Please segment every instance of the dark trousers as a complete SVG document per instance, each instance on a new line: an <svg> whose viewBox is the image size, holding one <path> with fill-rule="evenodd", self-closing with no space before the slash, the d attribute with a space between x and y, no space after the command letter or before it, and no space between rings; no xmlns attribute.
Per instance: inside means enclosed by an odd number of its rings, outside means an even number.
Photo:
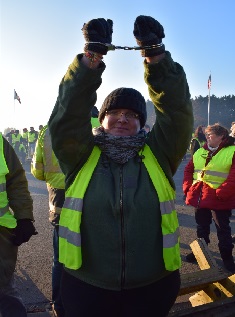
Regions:
<svg viewBox="0 0 235 317"><path fill-rule="evenodd" d="M89 317L93 316L100 317L132 317L148 317L152 316L163 317L167 316L177 297L180 287L180 275L178 269L167 276L156 282L147 286L128 290L115 291L99 288L83 282L63 270L62 276L61 293L66 317Z"/></svg>
<svg viewBox="0 0 235 317"><path fill-rule="evenodd" d="M232 257L232 252L233 246L231 234L230 220L231 214L231 210L221 210L199 209L195 209L195 218L197 225L197 238L204 238L206 243L210 243L209 234L210 236L210 224L214 221L216 227L218 240L219 241L218 245L222 260L223 259L227 259Z"/></svg>

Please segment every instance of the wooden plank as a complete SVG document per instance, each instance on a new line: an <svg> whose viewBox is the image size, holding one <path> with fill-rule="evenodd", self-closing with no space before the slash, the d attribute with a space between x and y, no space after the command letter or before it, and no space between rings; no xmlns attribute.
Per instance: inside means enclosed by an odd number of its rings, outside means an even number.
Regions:
<svg viewBox="0 0 235 317"><path fill-rule="evenodd" d="M235 275L230 275L217 265L204 239L197 239L190 244L199 266L201 270L196 272L184 274L181 275L181 288L179 294L179 296L197 292L195 295L191 296L189 300L193 307L180 310L176 310L172 309L168 317L179 317L183 316L198 317L204 316L213 317L235 317Z"/></svg>
<svg viewBox="0 0 235 317"><path fill-rule="evenodd" d="M204 240L205 239L197 239L190 245L197 260L198 264L202 271L200 272L205 272L205 270L211 270L211 268L218 269L218 273L214 272L215 276L214 275L214 280L205 287L203 286L199 292L189 298L190 303L193 307L207 304L213 302L218 301L234 296L235 292L235 287L234 278L228 276L224 279L219 279L220 274L219 273L219 269L208 248Z"/></svg>
<svg viewBox="0 0 235 317"><path fill-rule="evenodd" d="M209 249L204 239L200 238L195 239L190 245L191 248L195 256L199 266L201 270L203 270L211 268L218 268L218 266Z"/></svg>
<svg viewBox="0 0 235 317"><path fill-rule="evenodd" d="M214 302L196 307L188 308L181 310L178 308L174 310L174 305L173 308L168 315L168 317L221 317L234 317L235 315L235 297L231 297L224 300Z"/></svg>
<svg viewBox="0 0 235 317"><path fill-rule="evenodd" d="M202 290L210 284L215 282L225 280L229 275L229 274L225 272L220 268L219 267L217 268L213 268L194 272L190 273L186 273L181 275L181 286L179 294L179 296L183 295L188 294Z"/></svg>

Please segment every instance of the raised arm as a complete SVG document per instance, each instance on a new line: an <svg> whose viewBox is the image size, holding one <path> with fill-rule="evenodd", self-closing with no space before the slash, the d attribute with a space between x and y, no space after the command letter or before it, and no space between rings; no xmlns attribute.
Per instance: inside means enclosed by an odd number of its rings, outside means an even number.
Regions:
<svg viewBox="0 0 235 317"><path fill-rule="evenodd" d="M156 122L149 136L149 140L152 145L152 149L155 155L163 165L165 160L169 161L171 168L171 173L174 174L184 155L188 147L191 137L193 126L193 115L189 89L185 73L183 67L179 64L173 61L169 52L165 51L165 47L161 39L165 37L163 26L158 21L151 17L141 15L136 18L134 25L134 35L139 46L143 47L140 54L144 57L145 81L148 85L149 95L155 107L156 117Z"/></svg>
<svg viewBox="0 0 235 317"><path fill-rule="evenodd" d="M49 121L49 127L51 135L53 149L59 161L62 171L65 173L66 177L70 177L74 170L80 168L86 161L91 152L94 145L93 140L91 121L91 111L96 102L97 98L96 92L102 81L101 77L106 65L102 61L103 55L107 55L108 47L102 44L111 43L112 35L112 20L99 19L94 19L83 25L82 29L86 43L84 49L84 53L77 55L72 63L69 67L59 86L59 91L57 100Z"/></svg>

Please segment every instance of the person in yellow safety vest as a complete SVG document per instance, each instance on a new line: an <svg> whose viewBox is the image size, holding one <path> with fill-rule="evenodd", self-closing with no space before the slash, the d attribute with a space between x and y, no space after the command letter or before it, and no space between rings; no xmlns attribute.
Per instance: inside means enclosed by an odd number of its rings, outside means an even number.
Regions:
<svg viewBox="0 0 235 317"><path fill-rule="evenodd" d="M33 176L39 180L46 181L49 198L49 221L54 226L53 235L53 255L52 278L52 309L56 316L61 317L65 316L61 297L60 286L62 270L62 265L59 261L59 238L58 234L60 213L65 199L65 177L61 170L57 159L52 149L49 130L47 124L40 130L31 165L31 172Z"/></svg>
<svg viewBox="0 0 235 317"><path fill-rule="evenodd" d="M0 271L0 316L12 316L27 317L26 309L19 294L14 285L14 272L17 259L18 247L23 243L28 242L32 235L38 234L37 233L33 223L34 219L33 214L33 202L28 189L28 182L23 168L14 150L7 140L0 134L0 180L1 184L0 189Z"/></svg>
<svg viewBox="0 0 235 317"><path fill-rule="evenodd" d="M191 158L195 152L206 143L205 128L205 127L201 125L197 127L193 135L192 139L190 143L190 150Z"/></svg>
<svg viewBox="0 0 235 317"><path fill-rule="evenodd" d="M30 127L30 131L28 131L28 150L29 158L32 157L35 150L35 147L38 136L38 132L33 128L35 127Z"/></svg>
<svg viewBox="0 0 235 317"><path fill-rule="evenodd" d="M22 144L25 146L26 150L26 155L28 158L28 130L27 128L23 128L22 135L21 133L22 140Z"/></svg>
<svg viewBox="0 0 235 317"><path fill-rule="evenodd" d="M181 265L179 238L179 227L175 205L175 189L173 177L190 142L193 126L193 113L189 89L185 73L181 65L173 61L170 54L162 43L164 32L162 25L150 16L138 16L134 25L134 34L140 47L154 45L151 49L142 49L145 72L144 76L156 114L156 121L148 135L144 129L147 117L146 102L140 92L132 88L121 87L114 90L106 97L99 111L99 127L91 129L90 114L97 98L96 90L100 87L106 66L103 61L112 39L112 21L101 18L92 20L84 24L83 31L86 43L84 53L77 54L60 83L58 97L48 123L53 148L65 177L65 201L60 215L59 232L59 260L64 266L61 284L61 291L66 317L85 316L121 317L126 316L167 316L177 297L180 287L180 278L179 269ZM149 44L149 37L153 39Z"/></svg>
<svg viewBox="0 0 235 317"><path fill-rule="evenodd" d="M12 135L12 144L13 148L16 142L20 142L21 144L22 138L22 137L19 131L20 130L15 130L15 131Z"/></svg>
<svg viewBox="0 0 235 317"><path fill-rule="evenodd" d="M13 128L11 131L10 129L10 133L9 131L5 136L9 143L12 145L12 137L15 132L15 131Z"/></svg>
<svg viewBox="0 0 235 317"><path fill-rule="evenodd" d="M13 147L19 159L22 164L25 164L26 160L26 149L24 145L25 144L23 144L18 141L16 141L14 145L13 143Z"/></svg>
<svg viewBox="0 0 235 317"><path fill-rule="evenodd" d="M197 237L204 239L208 245L210 242L210 226L213 219L217 232L217 236L219 241L218 245L222 260L225 268L232 273L235 273L235 265L232 253L234 247L232 241L230 222L231 212L235 207L235 151L234 138L230 136L227 129L218 124L206 126L205 133L207 141L204 146L199 149L194 153L193 157L186 166L184 172L183 187L183 191L186 197L186 204L195 207L195 218L197 225ZM186 257L186 261L191 262L196 262L195 255L191 252Z"/></svg>

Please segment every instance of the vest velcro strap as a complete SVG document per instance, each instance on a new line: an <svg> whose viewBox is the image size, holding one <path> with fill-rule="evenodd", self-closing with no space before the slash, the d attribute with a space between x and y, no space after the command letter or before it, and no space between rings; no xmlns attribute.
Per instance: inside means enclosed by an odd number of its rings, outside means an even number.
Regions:
<svg viewBox="0 0 235 317"><path fill-rule="evenodd" d="M0 192L5 192L6 190L6 185L7 184L3 183L1 184L0 185Z"/></svg>
<svg viewBox="0 0 235 317"><path fill-rule="evenodd" d="M174 200L170 200L168 201L160 202L160 206L161 212L162 215L166 214L170 214L174 209L175 211L175 202Z"/></svg>
<svg viewBox="0 0 235 317"><path fill-rule="evenodd" d="M80 233L78 233L71 231L67 228L62 226L59 226L59 237L62 238L66 239L68 243L69 243L75 246L80 247L81 245L81 237Z"/></svg>
<svg viewBox="0 0 235 317"><path fill-rule="evenodd" d="M175 232L170 234L163 235L163 248L171 248L177 245L179 241L179 228L177 228Z"/></svg>
<svg viewBox="0 0 235 317"><path fill-rule="evenodd" d="M80 211L80 212L82 211L83 203L83 199L80 198L66 197L63 207L64 208L65 208L76 211Z"/></svg>
<svg viewBox="0 0 235 317"><path fill-rule="evenodd" d="M7 206L0 208L0 217L1 217L9 211L9 205L5 205Z"/></svg>

